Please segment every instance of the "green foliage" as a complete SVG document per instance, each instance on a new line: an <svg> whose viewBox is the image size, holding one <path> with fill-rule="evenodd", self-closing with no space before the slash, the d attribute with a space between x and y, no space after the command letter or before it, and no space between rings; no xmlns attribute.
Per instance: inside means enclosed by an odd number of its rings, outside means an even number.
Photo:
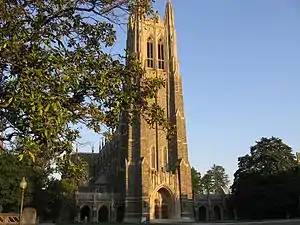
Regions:
<svg viewBox="0 0 300 225"><path fill-rule="evenodd" d="M3 212L17 211L18 209L17 207L19 204L21 196L19 185L22 178L22 165L17 159L14 155L5 153L0 155L0 188L1 186L0 193L0 209L1 207Z"/></svg>
<svg viewBox="0 0 300 225"><path fill-rule="evenodd" d="M201 187L202 193L206 194L211 193L215 194L218 193L222 193L224 188L227 188L229 181L228 175L223 167L219 165L214 164L206 173L202 178L201 181Z"/></svg>
<svg viewBox="0 0 300 225"><path fill-rule="evenodd" d="M255 143L257 144L251 147L250 148L250 155L248 154L242 157L238 157L238 169L235 175L236 179L241 174L247 174L251 173L256 172L263 175L271 175L294 167L298 164L295 159L295 155L292 153L292 149L287 144L283 143L281 139L273 137L269 138L263 138Z"/></svg>
<svg viewBox="0 0 300 225"><path fill-rule="evenodd" d="M211 183L211 187L210 190L214 193L222 193L224 189L226 189L228 186L230 182L229 179L229 177L224 168L223 166L217 165L214 164L211 168L207 173L207 174L210 178L209 179Z"/></svg>
<svg viewBox="0 0 300 225"><path fill-rule="evenodd" d="M31 204L38 205L39 199L43 202L44 201L41 197L41 191L45 186L48 180L48 177L51 172L50 170L45 170L35 166L26 156L22 161L18 160L17 154L10 152L5 152L2 154L0 154L0 186L1 184L0 193L0 208L2 207L4 212L9 212L14 211L18 212L20 203L21 196L20 187L20 183L23 176L24 176L27 182L27 186L25 190L25 204Z"/></svg>
<svg viewBox="0 0 300 225"><path fill-rule="evenodd" d="M170 131L170 127L164 116L164 111L153 100L157 92L164 84L164 80L160 78L146 78L139 62L132 55L117 56L107 53L107 48L113 46L116 41L116 32L114 26L120 23L120 10L127 12L137 10L136 1L128 0L123 1L117 0L104 1L100 0L71 0L49 1L38 0L32 1L19 0L21 1L5 1L0 4L0 69L1 87L0 116L3 122L4 140L8 146L18 152L20 159L28 155L35 164L41 168L50 168L51 164L56 164L59 171L67 174L68 178L80 180L82 171L80 161L75 165L71 159L73 142L79 138L79 130L72 125L83 124L96 132L103 132L103 126L114 131L118 126L120 115L126 115L128 122L140 115L151 125L157 124ZM152 11L150 1L139 1L139 9L148 14ZM124 57L128 58L125 66Z"/></svg>
<svg viewBox="0 0 300 225"><path fill-rule="evenodd" d="M193 166L191 169L191 175L192 185L192 189L194 194L200 194L201 192L201 176L200 172L198 172Z"/></svg>
<svg viewBox="0 0 300 225"><path fill-rule="evenodd" d="M299 215L298 210L300 191L300 178L299 167L297 163L290 147L284 143L278 138L272 137L270 138L263 138L250 148L250 155L248 154L238 159L238 169L235 174L235 178L232 188L233 195L232 200L234 206L238 211L239 217L246 219L280 218L284 218L288 215L293 216Z"/></svg>
<svg viewBox="0 0 300 225"><path fill-rule="evenodd" d="M205 174L204 175L201 180L201 193L204 194L208 194L212 193L212 188L213 186L212 181L212 177L210 172L209 171Z"/></svg>
<svg viewBox="0 0 300 225"><path fill-rule="evenodd" d="M229 180L228 175L223 167L219 165L214 164L201 178L201 175L196 169L192 167L191 171L192 173L192 180L193 190L195 194L222 193L224 188L227 188L229 184Z"/></svg>
<svg viewBox="0 0 300 225"><path fill-rule="evenodd" d="M74 193L72 189L70 191L70 186L73 186L66 183L69 181L52 179L48 182L47 188L44 191L44 202L46 202L40 213L41 217L45 220L50 219L56 221L60 219L64 214L68 214L75 206L74 197Z"/></svg>
<svg viewBox="0 0 300 225"><path fill-rule="evenodd" d="M37 209L37 213L41 216L47 218L58 218L66 208L72 209L74 205L74 191L77 187L75 180L67 179L57 180L49 178L49 172L34 166L36 164L30 164L31 161L27 158L24 158L21 162L18 158L16 154L10 153L4 153L0 155L0 209L4 212L19 212L20 201L21 199L20 182L23 176L26 178L27 184L24 195L25 199L24 204L33 206Z"/></svg>

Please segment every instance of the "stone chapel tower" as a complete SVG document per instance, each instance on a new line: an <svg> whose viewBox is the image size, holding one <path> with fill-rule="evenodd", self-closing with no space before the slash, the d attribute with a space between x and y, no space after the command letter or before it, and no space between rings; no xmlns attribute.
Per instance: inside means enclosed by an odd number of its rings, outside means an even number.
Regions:
<svg viewBox="0 0 300 225"><path fill-rule="evenodd" d="M167 141L165 132L158 129L152 129L142 119L127 129L126 136L126 143L124 147L127 149L126 161L124 194L125 200L125 221L139 221L148 214L151 219L193 219L193 206L191 176L191 169L189 164L184 111L183 102L182 83L179 68L173 7L171 1L167 0L165 11L164 19L156 18L145 18L134 13L130 17L128 26L127 49L136 55L146 70L147 76L156 76L163 77L166 81L165 88L160 90L157 97L158 103L165 109L167 116L176 126L176 134L171 140Z"/></svg>

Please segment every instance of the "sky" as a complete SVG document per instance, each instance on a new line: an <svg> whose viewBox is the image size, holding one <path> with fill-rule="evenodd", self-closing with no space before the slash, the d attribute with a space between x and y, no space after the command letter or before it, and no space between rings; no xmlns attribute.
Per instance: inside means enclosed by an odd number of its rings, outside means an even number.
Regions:
<svg viewBox="0 0 300 225"><path fill-rule="evenodd" d="M253 0L249 1L233 0L173 0L179 54L180 68L183 84L185 114L187 126L187 134L190 164L203 174L214 164L223 165L231 179L237 167L237 158L249 153L249 147L262 137L279 137L295 151L300 150L300 0ZM91 145L98 146L100 136L83 129L81 143L87 142L78 149L82 151L90 151ZM125 47L126 30L119 30L117 42L113 50L120 53ZM165 0L156 0L155 6L161 15L164 14Z"/></svg>

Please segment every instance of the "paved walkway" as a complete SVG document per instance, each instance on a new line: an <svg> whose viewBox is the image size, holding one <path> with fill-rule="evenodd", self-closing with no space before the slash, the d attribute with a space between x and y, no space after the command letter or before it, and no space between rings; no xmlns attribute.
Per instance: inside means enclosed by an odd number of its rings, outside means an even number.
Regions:
<svg viewBox="0 0 300 225"><path fill-rule="evenodd" d="M240 225L238 224L244 225L248 225L255 224L259 225L262 224L266 225L270 224L270 225L274 224L281 225L281 224L288 225L300 225L300 219L290 219L288 220L272 220L264 221L246 222L224 222L214 223L210 222L206 223L191 223L194 225L218 225L216 224L225 225Z"/></svg>
<svg viewBox="0 0 300 225"><path fill-rule="evenodd" d="M203 223L204 222L193 223L189 223L185 222L185 223L176 222L174 221L173 223L167 222L169 223L164 222L158 223L150 223L150 225L153 224L178 225L186 224L187 225L274 225L272 224L279 225L300 225L300 219L291 219L289 220L271 220L265 221L247 222L214 222L216 223L211 222ZM55 225L55 223L41 223L38 225ZM103 223L103 225L107 225L111 223ZM125 224L128 225L130 224Z"/></svg>

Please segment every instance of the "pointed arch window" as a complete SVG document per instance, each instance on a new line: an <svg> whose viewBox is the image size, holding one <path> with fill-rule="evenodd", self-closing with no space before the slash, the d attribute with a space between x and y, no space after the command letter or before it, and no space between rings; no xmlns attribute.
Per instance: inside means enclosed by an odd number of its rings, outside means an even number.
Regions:
<svg viewBox="0 0 300 225"><path fill-rule="evenodd" d="M163 167L166 167L168 164L168 151L167 147L163 147L162 155L163 153L162 157L163 161L162 160L163 164Z"/></svg>
<svg viewBox="0 0 300 225"><path fill-rule="evenodd" d="M159 39L158 46L158 68L161 69L165 69L164 54L164 44L162 39Z"/></svg>
<svg viewBox="0 0 300 225"><path fill-rule="evenodd" d="M154 169L156 168L156 159L155 148L153 147L152 146L150 151L151 157L151 168Z"/></svg>
<svg viewBox="0 0 300 225"><path fill-rule="evenodd" d="M147 41L147 67L150 68L154 68L154 47L153 40L150 36Z"/></svg>

